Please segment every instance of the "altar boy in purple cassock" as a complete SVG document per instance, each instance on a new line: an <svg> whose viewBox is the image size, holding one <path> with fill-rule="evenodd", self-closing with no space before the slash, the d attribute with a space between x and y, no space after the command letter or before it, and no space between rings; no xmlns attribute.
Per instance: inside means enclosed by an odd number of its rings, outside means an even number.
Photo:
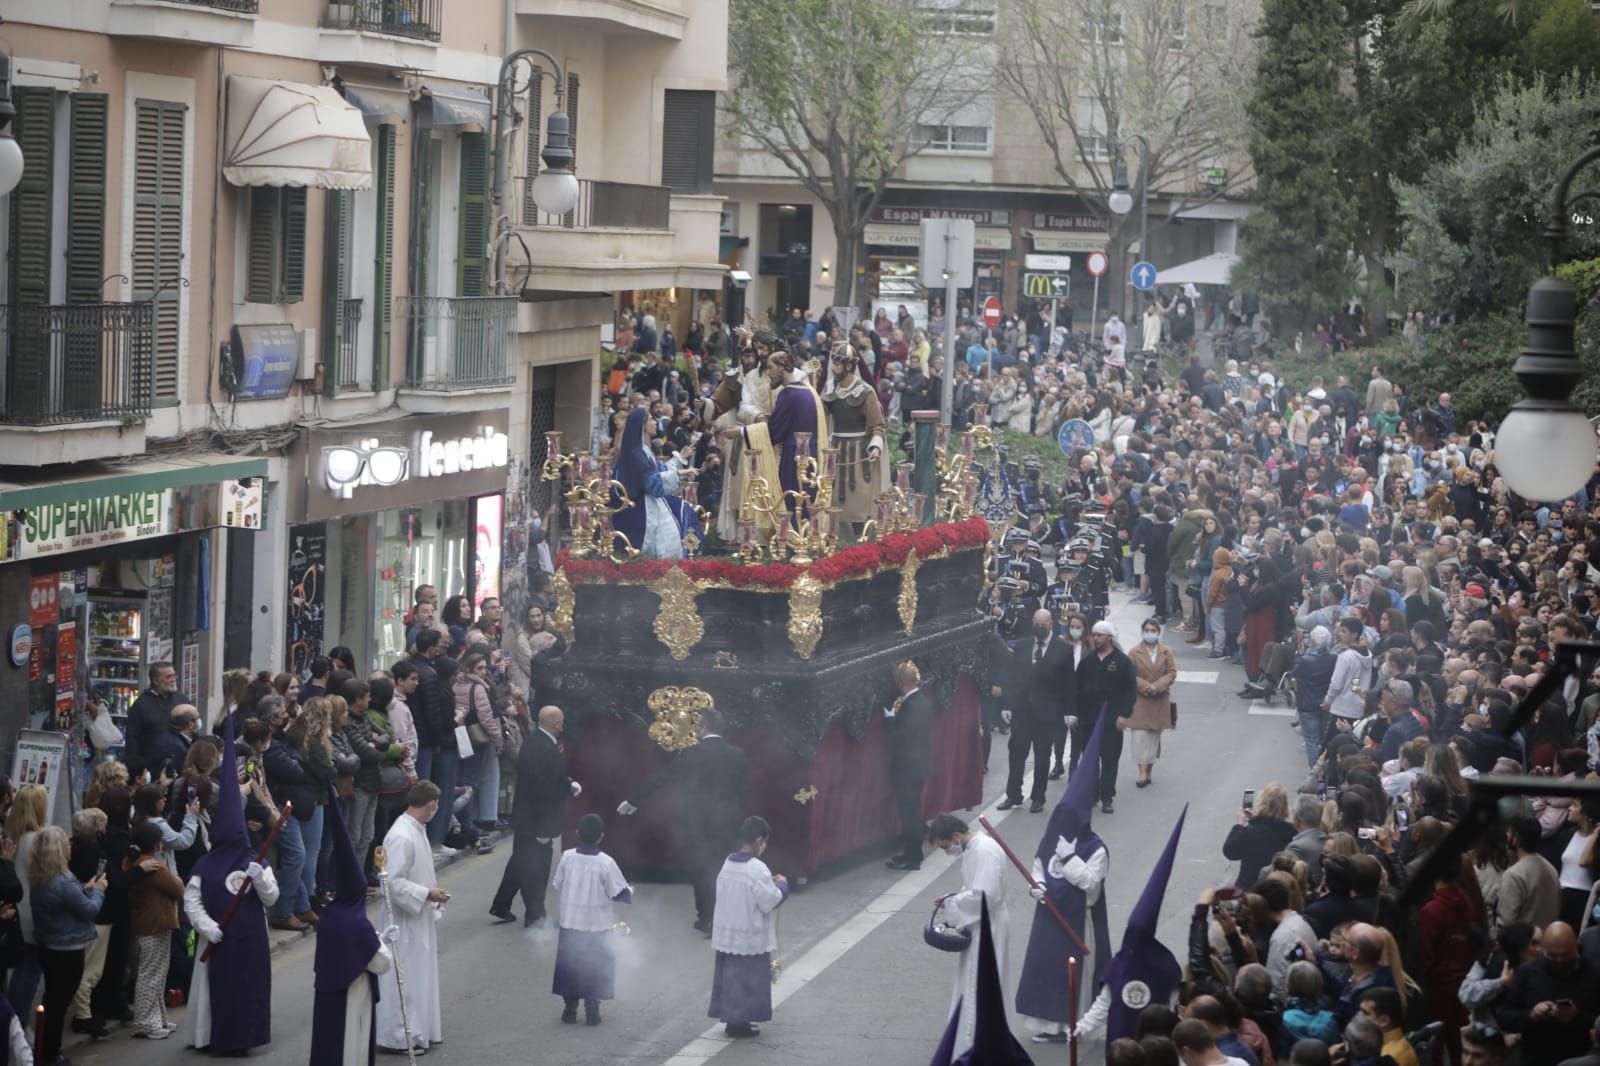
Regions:
<svg viewBox="0 0 1600 1066"><path fill-rule="evenodd" d="M708 1016L722 1020L729 1037L750 1037L759 1034L758 1022L771 1019L771 954L776 948L775 910L789 897L786 878L773 874L760 858L770 835L770 827L764 819L754 816L745 819L740 831L740 850L728 856L718 877L711 939L716 953L712 995Z"/></svg>
<svg viewBox="0 0 1600 1066"><path fill-rule="evenodd" d="M1104 984L1091 1008L1078 1023L1077 1033L1080 1037L1098 1030L1102 1023L1106 1025L1106 1043L1137 1035L1139 1014L1150 1004L1170 1005L1175 1001L1182 978L1182 969L1172 952L1157 940L1156 930L1165 893L1175 861L1175 854L1188 809L1186 804L1128 921L1120 951L1109 964Z"/></svg>
<svg viewBox="0 0 1600 1066"><path fill-rule="evenodd" d="M270 944L265 910L276 902L280 891L272 871L256 863L249 841L238 780L232 716L224 716L222 760L214 778L221 785L210 829L210 850L195 863L184 893L184 911L198 935L197 943L215 945L210 960L194 965L186 1023L189 1046L221 1053L241 1053L270 1042L271 992ZM218 923L245 882L250 883L225 930Z"/></svg>
<svg viewBox="0 0 1600 1066"><path fill-rule="evenodd" d="M314 996L310 1066L371 1066L375 1057L375 1006L378 1000L378 975L392 968L392 958L366 914L367 880L348 833L333 785L328 785L329 801L325 811L332 842L336 894L318 921L314 966ZM391 929L390 940L398 933Z"/></svg>
<svg viewBox="0 0 1600 1066"><path fill-rule="evenodd" d="M1032 1066L1032 1059L1011 1033L1004 1001L1005 994L996 957L986 899L980 899L980 936L974 947L978 951L973 1043L957 1058L955 1052L961 1021L961 1003L957 1003L930 1066Z"/></svg>
<svg viewBox="0 0 1600 1066"><path fill-rule="evenodd" d="M1032 890L1040 905L1035 909L1016 999L1016 1011L1042 1024L1033 1041L1065 1044L1072 1016L1068 959L1078 959L1080 998L1084 987L1099 990L1109 961L1110 943L1104 884L1109 865L1108 849L1091 828L1091 813L1097 800L1099 756L1104 717L1098 719L1066 790L1053 811L1032 865L1032 877L1043 887ZM1068 922L1084 939L1093 957L1092 987L1086 978L1082 953L1041 900L1047 895Z"/></svg>
<svg viewBox="0 0 1600 1066"><path fill-rule="evenodd" d="M598 814L589 813L578 824L579 846L562 853L551 886L559 895L559 936L552 991L564 1000L562 1023L576 1023L578 1001L584 1001L586 1025L600 1025L600 1001L615 998L615 961L610 941L614 922L613 902L632 903L632 891L614 859L598 848L604 836L604 822Z"/></svg>

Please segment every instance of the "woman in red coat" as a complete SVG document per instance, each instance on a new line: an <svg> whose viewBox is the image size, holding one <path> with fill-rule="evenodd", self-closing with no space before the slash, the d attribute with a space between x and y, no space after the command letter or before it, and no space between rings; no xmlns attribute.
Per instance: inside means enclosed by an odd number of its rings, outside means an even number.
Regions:
<svg viewBox="0 0 1600 1066"><path fill-rule="evenodd" d="M1461 1062L1460 1031L1470 1018L1458 995L1460 984L1479 956L1478 931L1482 916L1481 904L1464 884L1469 880L1476 887L1475 877L1463 874L1468 867L1443 870L1437 879L1435 891L1419 910L1420 953L1422 961L1422 976L1429 1003L1429 1018L1444 1022L1442 1038L1435 1047L1434 1064L1444 1066L1444 1049L1449 1048L1450 1062Z"/></svg>

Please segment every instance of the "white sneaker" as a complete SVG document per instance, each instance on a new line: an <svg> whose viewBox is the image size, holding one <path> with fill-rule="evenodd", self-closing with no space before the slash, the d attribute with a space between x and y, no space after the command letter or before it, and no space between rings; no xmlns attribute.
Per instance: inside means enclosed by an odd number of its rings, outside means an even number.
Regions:
<svg viewBox="0 0 1600 1066"><path fill-rule="evenodd" d="M443 844L434 845L433 854L437 857L450 857L455 855L458 849L451 848Z"/></svg>

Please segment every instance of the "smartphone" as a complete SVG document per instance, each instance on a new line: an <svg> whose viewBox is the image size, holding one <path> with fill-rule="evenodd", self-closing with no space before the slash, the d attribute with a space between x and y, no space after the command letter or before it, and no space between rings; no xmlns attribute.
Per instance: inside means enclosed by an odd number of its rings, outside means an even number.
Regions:
<svg viewBox="0 0 1600 1066"><path fill-rule="evenodd" d="M1372 840L1376 838L1377 830L1375 827L1360 827L1358 830L1358 838L1364 840Z"/></svg>
<svg viewBox="0 0 1600 1066"><path fill-rule="evenodd" d="M1253 812L1253 805L1256 792L1254 789L1248 789L1244 791L1242 798L1242 808L1245 812L1249 813Z"/></svg>
<svg viewBox="0 0 1600 1066"><path fill-rule="evenodd" d="M1406 809L1402 807L1396 807L1393 812L1394 823L1395 827L1398 831L1403 833L1409 830L1409 816Z"/></svg>
<svg viewBox="0 0 1600 1066"><path fill-rule="evenodd" d="M105 858L101 858L97 863L96 878L103 876L105 872L107 864L107 860Z"/></svg>
<svg viewBox="0 0 1600 1066"><path fill-rule="evenodd" d="M1288 954L1288 958L1292 961L1305 961L1307 958L1307 953L1303 944L1296 944Z"/></svg>

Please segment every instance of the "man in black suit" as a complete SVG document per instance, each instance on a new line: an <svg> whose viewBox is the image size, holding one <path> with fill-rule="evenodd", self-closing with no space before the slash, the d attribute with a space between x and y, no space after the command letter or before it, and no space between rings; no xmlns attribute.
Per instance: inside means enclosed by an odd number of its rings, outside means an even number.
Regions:
<svg viewBox="0 0 1600 1066"><path fill-rule="evenodd" d="M1132 661L1116 644L1116 628L1108 621L1099 621L1092 628L1093 653L1084 657L1077 667L1076 686L1079 711L1074 729L1072 766L1075 771L1079 754L1092 735L1097 715L1104 715L1105 725L1101 732L1098 787L1103 813L1112 814L1117 771L1123 746L1123 733L1132 714L1137 692Z"/></svg>
<svg viewBox="0 0 1600 1066"><path fill-rule="evenodd" d="M890 776L895 795L901 829L902 847L899 855L885 863L890 869L911 870L921 868L924 827L921 811L924 786L932 771L930 747L933 707L928 695L920 691L920 672L914 663L908 660L896 666L895 679L901 695L885 712L891 747Z"/></svg>
<svg viewBox="0 0 1600 1066"><path fill-rule="evenodd" d="M1030 798L1030 812L1043 811L1052 746L1064 726L1066 701L1072 689L1072 654L1067 645L1056 637L1053 616L1042 608L1033 614L1031 637L1015 643L1011 683L1004 689L1002 717L1010 723L1009 770L1005 799L998 808L1006 811L1021 804L1023 768L1031 751L1035 763Z"/></svg>
<svg viewBox="0 0 1600 1066"><path fill-rule="evenodd" d="M697 917L693 927L710 938L718 874L729 853L737 850L742 814L742 796L747 774L745 752L724 739L722 715L710 709L700 712L698 743L681 751L616 808L620 815L633 815L655 792L674 781L682 781L680 816L686 842Z"/></svg>
<svg viewBox="0 0 1600 1066"><path fill-rule="evenodd" d="M538 712L538 727L524 743L518 758L518 779L511 819L513 827L513 850L489 913L501 923L516 920L509 906L519 889L525 905L524 927L547 928L551 923L545 915L545 896L552 865L552 846L562 833L565 807L569 799L581 794L581 784L568 778L559 742L564 723L564 713L556 706L545 706Z"/></svg>

